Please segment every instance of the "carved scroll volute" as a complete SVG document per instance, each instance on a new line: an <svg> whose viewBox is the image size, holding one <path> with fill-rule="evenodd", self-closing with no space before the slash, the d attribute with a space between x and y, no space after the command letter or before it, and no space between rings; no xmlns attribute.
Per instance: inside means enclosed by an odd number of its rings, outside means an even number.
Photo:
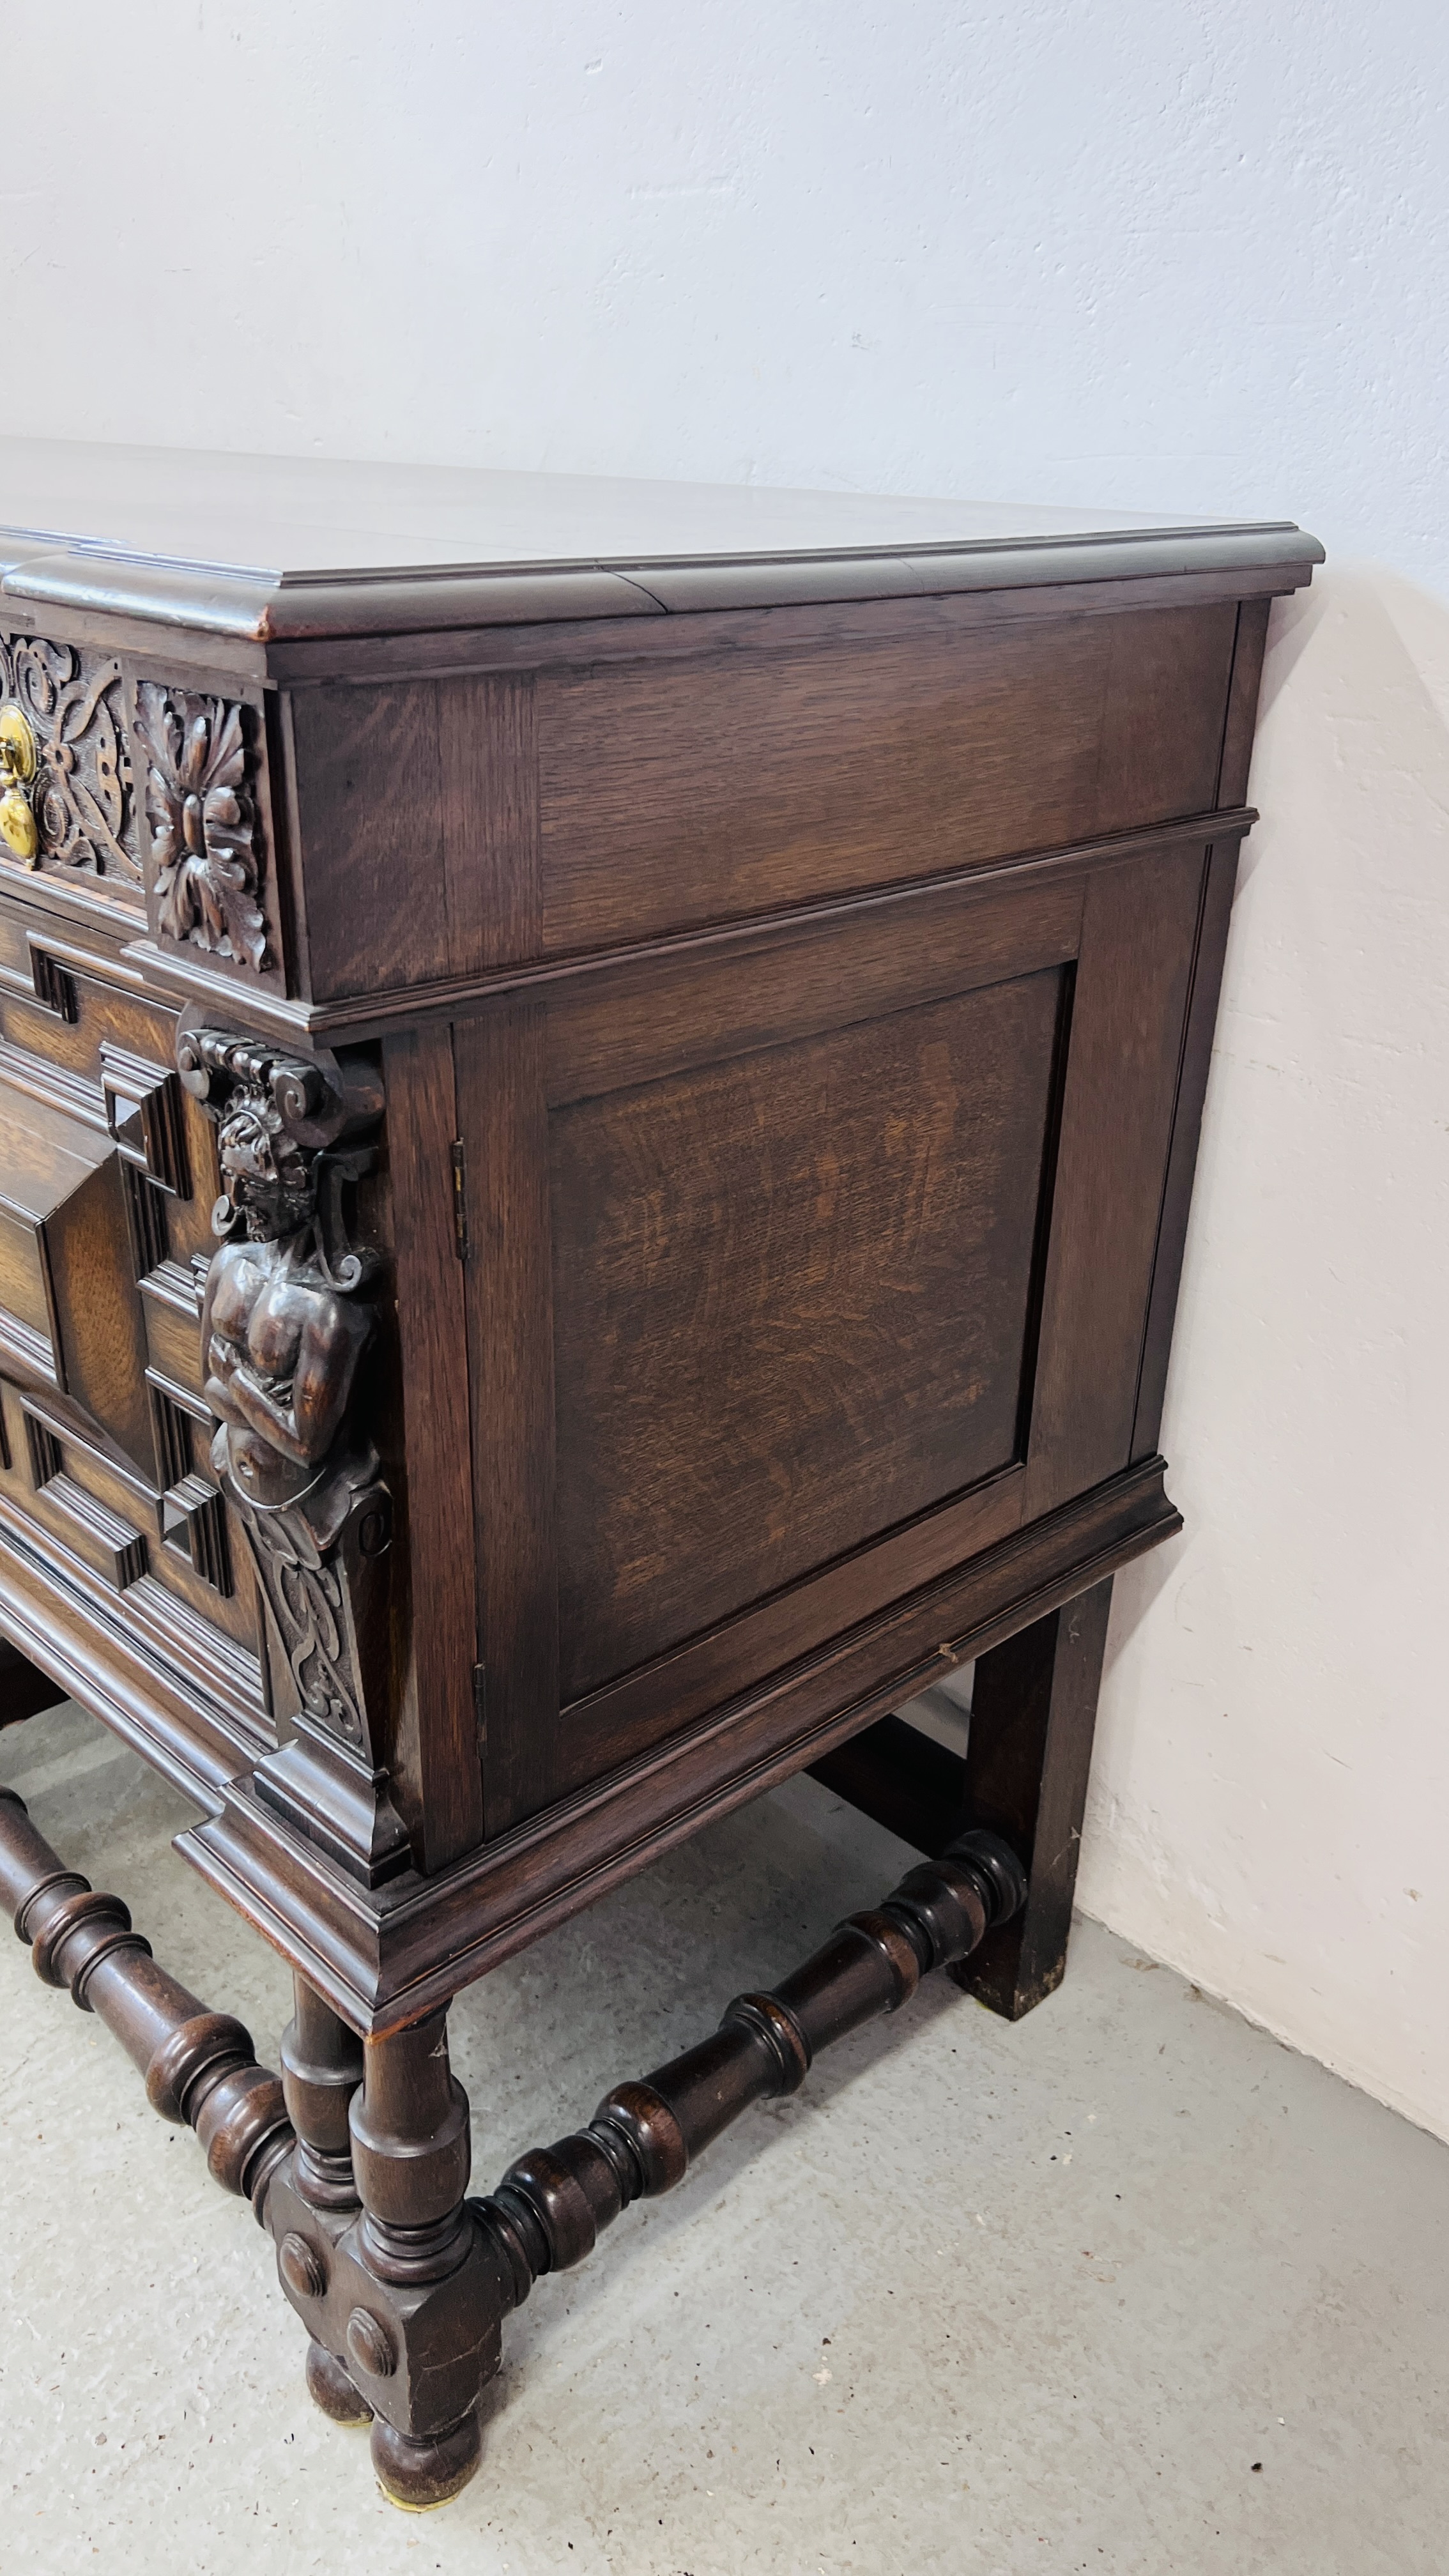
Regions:
<svg viewBox="0 0 1449 2576"><path fill-rule="evenodd" d="M349 1242L346 1227L357 1184L370 1168L383 1103L376 1074L363 1058L295 1058L263 1042L183 1020L177 1038L179 1076L216 1125L222 1189L211 1220L221 1243L207 1270L201 1322L205 1396L217 1423L211 1463L238 1516L295 1701L295 1740L261 1762L252 1780L258 1796L367 1885L380 1885L411 1863L406 1833L388 1798L384 1762L389 1711L391 1499L367 1425L365 1358L375 1330L372 1257Z"/></svg>

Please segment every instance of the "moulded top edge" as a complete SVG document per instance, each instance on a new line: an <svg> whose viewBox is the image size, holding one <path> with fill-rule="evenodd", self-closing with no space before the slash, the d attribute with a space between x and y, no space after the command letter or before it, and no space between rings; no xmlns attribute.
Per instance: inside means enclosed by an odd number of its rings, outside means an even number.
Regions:
<svg viewBox="0 0 1449 2576"><path fill-rule="evenodd" d="M1285 589L1306 578L1324 550L1290 521L1175 523L1140 515L833 493L216 455L0 440L0 591L12 598L258 640L668 613L1239 570L1269 571Z"/></svg>

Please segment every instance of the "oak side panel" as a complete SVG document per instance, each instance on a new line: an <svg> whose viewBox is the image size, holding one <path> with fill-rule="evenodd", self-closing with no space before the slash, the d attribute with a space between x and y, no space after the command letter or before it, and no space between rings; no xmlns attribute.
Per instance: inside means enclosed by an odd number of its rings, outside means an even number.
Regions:
<svg viewBox="0 0 1449 2576"><path fill-rule="evenodd" d="M444 971L439 958L447 953L447 925L438 805L438 689L403 683L358 689L334 685L299 691L290 702L290 747L295 764L294 803L305 901L311 996L318 999L366 985L372 958L387 955L390 980L404 984Z"/></svg>
<svg viewBox="0 0 1449 2576"><path fill-rule="evenodd" d="M779 1675L850 1629L1010 1537L1020 1525L1025 1474L1019 1463L677 1649L565 1708L561 1723L559 1787L575 1787L629 1760L708 1712L748 1693L765 1675Z"/></svg>
<svg viewBox="0 0 1449 2576"><path fill-rule="evenodd" d="M810 900L831 891L890 883L1201 810L1213 801L1237 609L1225 601L1202 608L1133 611L1110 621L1064 618L1030 631L1007 627L759 656L731 655L692 665L635 664L536 675L544 950L612 943Z"/></svg>
<svg viewBox="0 0 1449 2576"><path fill-rule="evenodd" d="M1004 1467L1014 1458L1061 990L1061 971L1046 971L576 1104L551 1118L563 1685L570 1700Z"/></svg>
<svg viewBox="0 0 1449 2576"><path fill-rule="evenodd" d="M466 974L524 958L538 948L539 914L532 678L525 673L472 676L371 687L325 686L297 692L291 703L290 738L306 907L313 1000Z"/></svg>
<svg viewBox="0 0 1449 2576"><path fill-rule="evenodd" d="M1157 1245L1141 1362L1132 1446L1133 1458L1153 1454L1159 1436L1204 1104L1219 1007L1223 970L1241 847L1236 837L1209 848ZM1241 603L1225 724L1217 797L1219 807L1239 807L1246 797L1270 606L1265 598Z"/></svg>
<svg viewBox="0 0 1449 2576"><path fill-rule="evenodd" d="M531 674L500 674L442 688L438 691L441 808L449 972L457 974L518 962L538 954L541 932L534 696Z"/></svg>
<svg viewBox="0 0 1449 2576"><path fill-rule="evenodd" d="M551 1107L771 1046L1066 963L1078 952L1083 895L1079 877L987 889L968 880L859 905L831 922L781 923L731 951L621 962L557 990L548 1004L547 1079Z"/></svg>
<svg viewBox="0 0 1449 2576"><path fill-rule="evenodd" d="M468 1537L473 1505L468 1433L468 1356L463 1274L454 1229L452 1147L458 1121L450 1031L441 1024L389 1040L384 1050L388 1148L407 1473L406 1532L412 1591L409 1651L403 1679L396 1759L400 1797L423 1868L435 1871L477 1844L483 1833L483 1794L473 1681L478 1652L474 1561Z"/></svg>
<svg viewBox="0 0 1449 2576"><path fill-rule="evenodd" d="M1131 1455L1138 1386L1205 872L1205 852L1189 847L1098 872L1087 885L1073 1003L1029 1445L1024 1518L1031 1520L1124 1467Z"/></svg>
<svg viewBox="0 0 1449 2576"><path fill-rule="evenodd" d="M473 1488L482 1646L486 1808L490 1836L539 1807L553 1794L558 1736L559 1679L553 1358L553 1265L550 1224L543 1004L510 999L455 1027L460 1132L465 1146L468 1242L466 1297L473 1406Z"/></svg>

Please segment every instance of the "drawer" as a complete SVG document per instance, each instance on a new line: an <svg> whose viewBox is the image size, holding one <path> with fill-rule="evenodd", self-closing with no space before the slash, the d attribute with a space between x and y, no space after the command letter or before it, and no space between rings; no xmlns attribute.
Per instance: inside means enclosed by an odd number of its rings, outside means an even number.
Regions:
<svg viewBox="0 0 1449 2576"><path fill-rule="evenodd" d="M209 1216L217 1185L212 1131L173 1069L175 1014L142 993L125 963L58 938L53 920L0 906L0 1495L4 1520L104 1609L180 1668L258 1723L263 1703L256 1594L209 1465L211 1424L200 1391L198 1263L214 1250Z"/></svg>
<svg viewBox="0 0 1449 2576"><path fill-rule="evenodd" d="M0 1344L77 1402L132 1457L150 1458L151 1426L145 1387L141 1317L129 1260L129 1233L118 1154L111 1141L0 1081Z"/></svg>
<svg viewBox="0 0 1449 2576"><path fill-rule="evenodd" d="M118 1622L138 1641L193 1683L227 1703L253 1727L270 1733L256 1598L221 1495L210 1480L191 1470L166 1494L100 1451L62 1400L26 1392L0 1373L0 1545L11 1535L44 1560L73 1596L104 1620ZM205 1438L195 1448L205 1459Z"/></svg>
<svg viewBox="0 0 1449 2576"><path fill-rule="evenodd" d="M277 990L286 981L263 694L234 694L235 682L211 686L205 670L180 674L163 662L0 631L0 887L22 898L38 881L71 916L148 928L162 948L193 957L224 979Z"/></svg>

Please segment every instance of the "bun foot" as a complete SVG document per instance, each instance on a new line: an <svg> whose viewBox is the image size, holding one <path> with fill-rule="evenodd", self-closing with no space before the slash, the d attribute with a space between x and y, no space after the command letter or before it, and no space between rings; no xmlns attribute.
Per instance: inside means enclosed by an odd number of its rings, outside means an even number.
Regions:
<svg viewBox="0 0 1449 2576"><path fill-rule="evenodd" d="M447 2502L464 2488L476 2471L481 2456L482 2438L477 2413L471 2411L457 2425L437 2436L415 2439L400 2432L379 2418L373 2423L371 2453L375 2475L386 2498L400 2509L423 2512Z"/></svg>
<svg viewBox="0 0 1449 2576"><path fill-rule="evenodd" d="M364 2426L373 2420L373 2409L357 2388L342 2364L322 2345L314 2339L309 2343L305 2367L306 2384L313 2401L330 2418L341 2425Z"/></svg>

